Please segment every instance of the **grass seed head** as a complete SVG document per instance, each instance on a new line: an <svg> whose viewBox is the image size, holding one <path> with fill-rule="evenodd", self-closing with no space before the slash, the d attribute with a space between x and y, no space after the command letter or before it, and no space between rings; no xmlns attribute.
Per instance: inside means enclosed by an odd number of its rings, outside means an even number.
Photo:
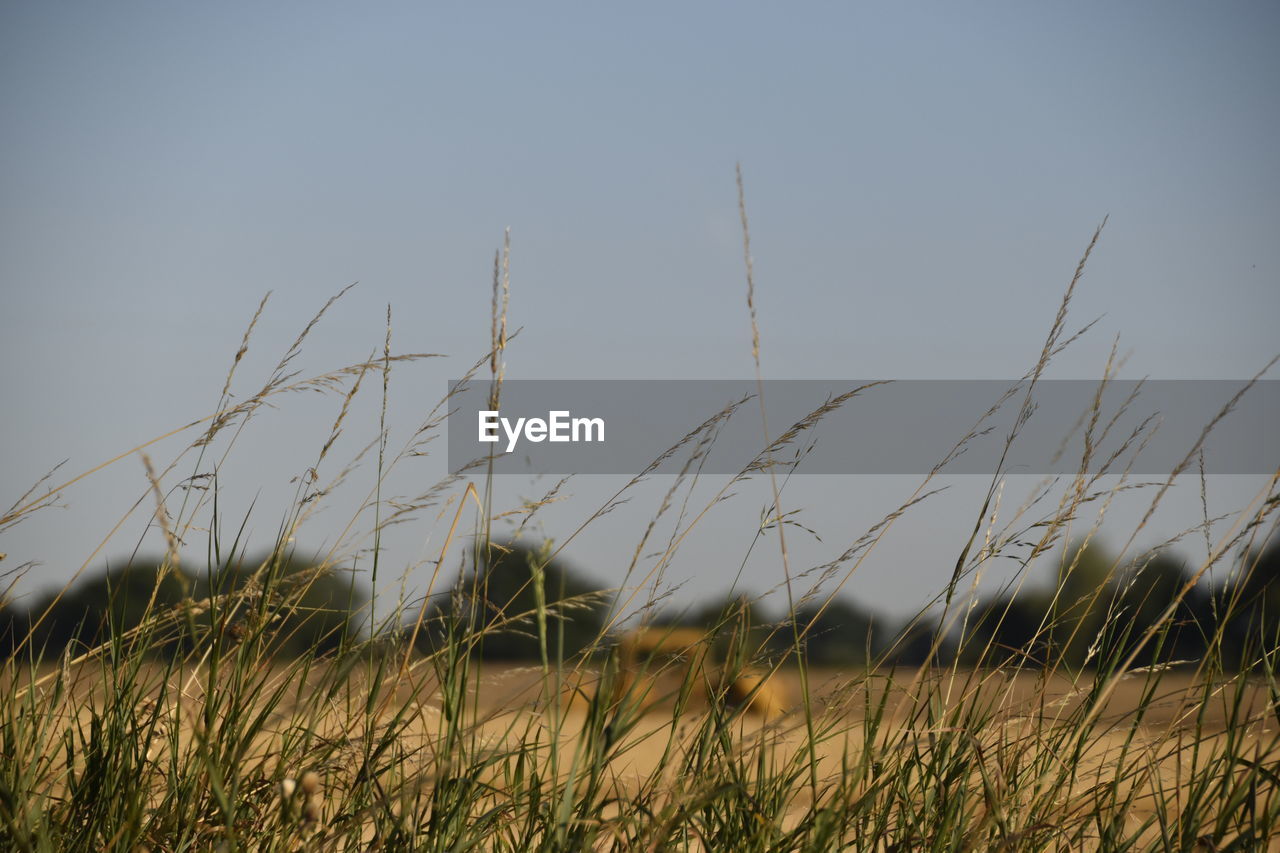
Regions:
<svg viewBox="0 0 1280 853"><path fill-rule="evenodd" d="M314 771L308 771L302 775L300 783L303 791L309 796L314 795L320 790L321 782L319 774Z"/></svg>

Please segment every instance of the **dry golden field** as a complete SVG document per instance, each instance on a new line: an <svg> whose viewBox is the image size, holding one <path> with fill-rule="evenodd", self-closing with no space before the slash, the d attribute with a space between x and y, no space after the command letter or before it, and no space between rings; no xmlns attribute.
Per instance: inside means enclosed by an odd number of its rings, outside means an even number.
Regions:
<svg viewBox="0 0 1280 853"><path fill-rule="evenodd" d="M469 688L450 711L431 669L420 662L405 672L284 666L261 668L248 682L211 675L208 667L173 670L151 663L124 674L132 685L123 692L97 662L66 670L43 669L39 681L6 685L15 695L37 698L27 722L41 724L45 754L23 758L42 768L44 808L56 808L92 775L94 739L120 719L133 721L136 753L129 789L114 792L159 812L193 776L224 790L181 792L206 799L207 825L190 827L189 849L215 849L229 837L217 801L234 796L239 829L250 839L274 828L278 849L428 849L423 825L408 848L388 834L388 816L423 819L440 805L440 790L467 778L466 823L491 826L471 841L491 839L491 849L520 849L533 839L547 844L546 826L519 840L534 780L543 797L592 798L590 849L722 849L697 813L743 807L721 789L731 783L762 803L752 821L782 841L795 832L813 833L814 815L860 801L879 802L884 823L869 849L937 849L939 838L912 837L909 827L928 824L910 809L942 809L941 795L965 801L959 847L1021 849L1113 849L1101 825L1137 849L1163 849L1184 810L1195 810L1201 849L1231 849L1232 833L1213 833L1225 809L1244 813L1276 809L1274 769L1280 765L1274 697L1263 680L1233 679L1209 686L1189 673L1136 673L1120 679L1104 703L1089 700L1094 678L992 671L809 672L810 715L803 713L798 672L784 668L769 682L788 710L768 721L693 699L677 714L672 697L650 703L611 744L600 741L626 714L593 723L589 703L566 701L572 690L544 689L556 676L531 667L471 664ZM1271 783L1234 791L1229 782L1252 765ZM361 803L350 795L372 783L385 800ZM855 826L844 829L839 849L862 849ZM1197 789L1216 774L1231 794ZM308 795L294 783L308 773L320 790ZM1246 849L1280 849L1279 843L1252 838ZM659 679L655 691L679 691L679 679ZM786 797L772 800L777 779L786 780ZM168 849L157 827L150 849ZM133 697L133 708L119 708L122 693ZM595 671L580 676L588 694Z"/></svg>

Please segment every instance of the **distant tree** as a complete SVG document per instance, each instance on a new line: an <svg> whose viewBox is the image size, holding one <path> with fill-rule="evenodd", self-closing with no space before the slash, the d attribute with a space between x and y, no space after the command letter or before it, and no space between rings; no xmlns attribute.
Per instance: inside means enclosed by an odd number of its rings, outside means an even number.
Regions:
<svg viewBox="0 0 1280 853"><path fill-rule="evenodd" d="M334 651L348 634L353 618L368 598L362 586L353 584L350 578L288 554L238 562L198 572L164 567L159 561L138 561L97 573L66 589L47 593L36 600L25 617L10 617L10 621L29 629L31 648L36 655L58 656L71 644L86 649L115 638L130 637L152 654L173 654L187 649L215 630L262 642L269 653L291 656ZM211 592L221 597L217 607L204 605ZM188 600L197 605L187 612L181 606Z"/></svg>
<svg viewBox="0 0 1280 853"><path fill-rule="evenodd" d="M259 560L237 562L223 567L214 577L214 589L221 594L253 592L243 597L243 604L231 618L244 629L262 625L261 638L270 653L289 657L335 653L344 641L351 639L370 616L367 611L368 596L366 588L349 573L299 558L293 553L269 555Z"/></svg>
<svg viewBox="0 0 1280 853"><path fill-rule="evenodd" d="M1095 543L1068 549L1061 559L1056 579L1055 591L1049 602L1045 620L1048 627L1049 645L1044 654L1045 661L1064 664L1071 668L1079 668L1096 661L1098 637L1107 626L1107 606L1115 590L1113 583L1117 572L1114 559Z"/></svg>
<svg viewBox="0 0 1280 853"><path fill-rule="evenodd" d="M999 666L1009 664L1040 666L1048 662L1044 629L1049 603L1049 596L1041 591L1023 590L1017 594L1004 596L981 603L968 617L964 635L958 649L962 661L969 665Z"/></svg>
<svg viewBox="0 0 1280 853"><path fill-rule="evenodd" d="M1265 656L1274 656L1280 652L1280 537L1275 537L1265 547L1247 552L1220 594L1216 610L1223 618L1223 657L1228 664L1252 669ZM1273 658L1273 666L1280 663Z"/></svg>
<svg viewBox="0 0 1280 853"><path fill-rule="evenodd" d="M58 656L72 643L84 650L105 642L115 636L122 637L140 627L149 612L153 617L171 614L188 593L197 593L198 581L178 568L162 572L159 562L146 562L105 569L64 590L51 591L36 599L30 609L30 646L37 656ZM148 622L154 628L138 639L153 653L171 653L189 640L177 618L157 619Z"/></svg>
<svg viewBox="0 0 1280 853"><path fill-rule="evenodd" d="M551 560L551 542L535 547L522 542L495 543L474 548L447 600L436 605L428 631L420 635L427 644L437 647L451 638L469 643L484 660L531 661L541 660L538 617L540 606L545 618L546 652L553 661L576 655L593 643L603 631L609 606L599 584L583 576L562 559Z"/></svg>
<svg viewBox="0 0 1280 853"><path fill-rule="evenodd" d="M968 629L961 646L961 659L970 664L997 665L1016 662L1032 665L1061 664L1073 669L1118 665L1135 652L1134 665L1143 666L1201 659L1216 631L1212 590L1205 583L1189 586L1191 574L1180 560L1165 552L1148 555L1126 565L1119 565L1095 543L1068 551L1059 568L1056 587L1050 590L1025 590L1015 598L1004 596L980 604L968 618ZM1149 629L1157 623L1161 627L1144 640Z"/></svg>
<svg viewBox="0 0 1280 853"><path fill-rule="evenodd" d="M884 649L878 656L878 660L891 666L918 667L930 662L946 665L954 659L955 645L949 638L937 636L941 628L936 620L927 616L909 619L901 628L886 641Z"/></svg>
<svg viewBox="0 0 1280 853"><path fill-rule="evenodd" d="M12 656L30 632L31 622L29 612L10 602L0 602L0 659L4 659Z"/></svg>
<svg viewBox="0 0 1280 853"><path fill-rule="evenodd" d="M681 613L673 620L672 624L702 629L712 636L711 646L718 660L735 660L742 666L753 658L783 654L793 646L793 636L789 626L779 624L772 620L761 602L742 593L708 601Z"/></svg>
<svg viewBox="0 0 1280 853"><path fill-rule="evenodd" d="M820 603L804 605L797 612L796 622L802 630L812 624L804 641L808 662L813 665L834 667L865 665L879 649L875 619L872 615L844 599L835 597L824 609Z"/></svg>
<svg viewBox="0 0 1280 853"><path fill-rule="evenodd" d="M1134 665L1147 666L1200 660L1208 651L1215 629L1211 590L1205 585L1188 586L1192 576L1185 563L1165 551L1132 563L1112 581L1113 590L1106 614L1108 626L1102 637L1099 654L1101 659L1119 662L1135 651ZM1144 637L1150 626L1161 625L1144 644ZM1167 612L1169 621L1161 623Z"/></svg>

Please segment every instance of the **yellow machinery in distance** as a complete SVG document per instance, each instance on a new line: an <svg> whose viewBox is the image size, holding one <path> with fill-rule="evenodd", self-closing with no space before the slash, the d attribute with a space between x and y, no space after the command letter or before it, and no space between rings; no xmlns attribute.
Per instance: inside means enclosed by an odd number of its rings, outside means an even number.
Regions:
<svg viewBox="0 0 1280 853"><path fill-rule="evenodd" d="M618 644L618 671L612 691L613 700L634 699L646 710L674 697L682 684L689 684L702 702L718 701L732 707L744 707L746 712L767 721L782 715L785 705L782 692L768 674L757 669L744 669L733 673L709 660L712 656L712 637L705 630L689 627L649 626L632 630L623 635Z"/></svg>

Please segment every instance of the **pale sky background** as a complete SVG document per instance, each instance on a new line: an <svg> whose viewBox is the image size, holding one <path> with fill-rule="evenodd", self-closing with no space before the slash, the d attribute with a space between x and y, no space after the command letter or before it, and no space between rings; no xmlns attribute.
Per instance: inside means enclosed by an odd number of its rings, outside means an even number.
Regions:
<svg viewBox="0 0 1280 853"><path fill-rule="evenodd" d="M456 377L487 350L492 253L511 228L511 326L525 328L506 355L511 378L741 378L753 375L733 164L745 169L766 377L1006 379L1033 363L1079 255L1102 217L1111 217L1074 304L1072 328L1103 315L1093 332L1054 366L1053 377L1096 378L1116 334L1128 356L1124 377L1247 378L1280 350L1280 8L1272 3L838 3L521 4L8 2L0 6L0 436L4 506L61 460L60 481L210 411L246 324L264 293L274 291L236 385L251 394L325 298L359 280L316 328L297 366L310 375L361 359L382 346L386 304L393 306L393 348L451 356L392 372L389 424L397 448ZM140 459L131 456L64 493L61 504L0 535L5 569L35 560L19 591L64 583L80 566L124 559L145 531L146 503L96 555L95 548L147 487ZM293 492L288 480L312 465L341 401L309 394L253 419L222 473L227 526L246 516L255 547L271 542ZM903 615L943 587L986 482L958 477L951 491L896 530L845 586L859 601ZM783 497L822 538L791 537L797 569L831 558L913 490L913 478L799 478ZM765 498L750 489L708 515L667 572L684 601L724 591L745 555ZM577 567L614 584L669 482L661 480L566 547ZM447 524L431 515L388 536L384 579L438 553ZM542 531L560 540L618 484L585 477L542 520ZM370 381L324 474L331 475L377 432L380 382ZM1146 547L1199 520L1199 484L1191 484L1136 540ZM298 535L305 549L333 544L356 505L339 497ZM388 489L393 495L422 491L446 473L439 455L412 460ZM772 540L752 551L743 585L761 592L782 578ZM1209 485L1214 511L1247 502L1265 479L1213 477ZM1107 542L1122 542L1142 508L1119 504L1104 526ZM551 483L503 482L502 500L538 495ZM351 475L353 502L374 482L368 463ZM164 465L183 445L171 441L150 451ZM189 461L165 485L195 472Z"/></svg>

